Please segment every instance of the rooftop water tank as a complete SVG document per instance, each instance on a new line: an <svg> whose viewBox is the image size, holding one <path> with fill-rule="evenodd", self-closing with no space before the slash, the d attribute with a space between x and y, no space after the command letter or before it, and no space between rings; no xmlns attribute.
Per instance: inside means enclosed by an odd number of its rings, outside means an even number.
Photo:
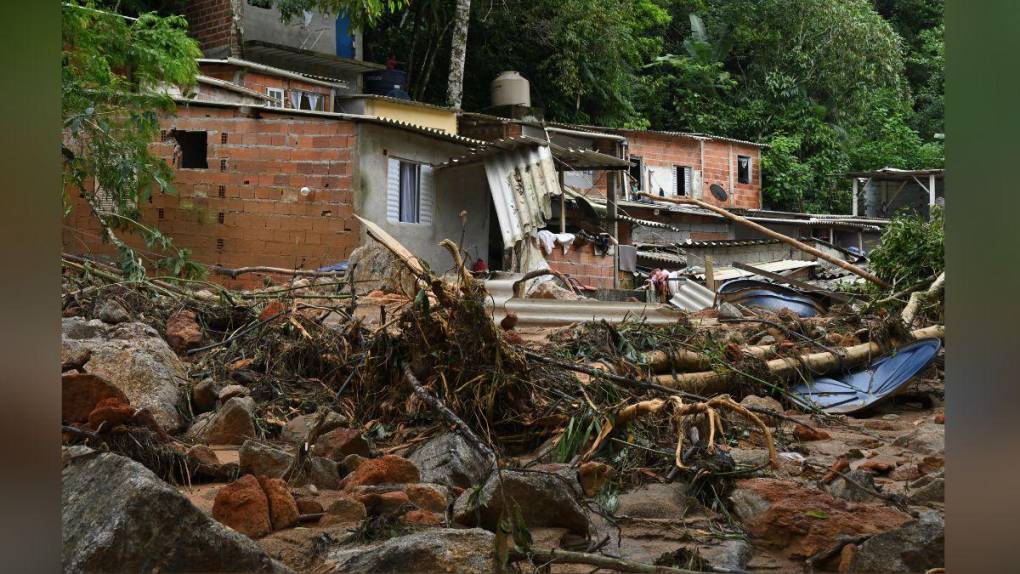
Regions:
<svg viewBox="0 0 1020 574"><path fill-rule="evenodd" d="M516 71L506 71L499 74L491 83L491 98L493 107L506 106L523 106L530 107L531 103L530 96L530 83Z"/></svg>

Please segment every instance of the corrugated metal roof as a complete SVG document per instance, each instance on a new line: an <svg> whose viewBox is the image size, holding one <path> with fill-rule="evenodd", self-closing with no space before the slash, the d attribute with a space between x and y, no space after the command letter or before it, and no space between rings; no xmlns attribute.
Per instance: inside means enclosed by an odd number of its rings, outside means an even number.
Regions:
<svg viewBox="0 0 1020 574"><path fill-rule="evenodd" d="M199 74L196 78L198 82L214 86L231 91L257 98L263 101L269 101L271 98L266 94L258 92L228 81L209 76Z"/></svg>
<svg viewBox="0 0 1020 574"><path fill-rule="evenodd" d="M558 179L553 164L552 155L548 146L532 146L532 147L504 150L500 153L486 157L484 161L486 174L502 235L503 245L510 247L545 226L545 221L552 216L550 193L559 193Z"/></svg>
<svg viewBox="0 0 1020 574"><path fill-rule="evenodd" d="M725 240L699 241L687 240L678 244L686 248L721 247L738 247L777 244L782 243L776 239L758 239L756 240Z"/></svg>
<svg viewBox="0 0 1020 574"><path fill-rule="evenodd" d="M673 294L669 302L673 305L681 309L692 312L700 311L707 308L713 307L715 302L715 293L706 287L688 279L681 278L677 281L671 281L670 286L671 293Z"/></svg>
<svg viewBox="0 0 1020 574"><path fill-rule="evenodd" d="M912 177L926 177L932 175L939 177L944 176L944 169L939 168L912 170L908 170L890 167L887 167L872 171L849 172L846 176L851 177L879 178L888 179L908 179Z"/></svg>
<svg viewBox="0 0 1020 574"><path fill-rule="evenodd" d="M437 164L437 169L465 165L484 160L503 151L536 146L546 146L551 150L553 158L574 170L593 169L629 169L630 162L592 150L585 150L566 147L527 135L509 138L503 138L484 143L484 148L476 150L462 156Z"/></svg>
<svg viewBox="0 0 1020 574"><path fill-rule="evenodd" d="M678 268L687 266L687 259L685 255L658 251L637 251L637 257L639 261L646 261L658 264L664 264L677 266Z"/></svg>
<svg viewBox="0 0 1020 574"><path fill-rule="evenodd" d="M802 269L817 266L818 262L814 261L796 260L781 260L772 262L755 264L754 266L764 271L769 271L775 273ZM754 273L730 267L718 267L713 270L715 281L722 281L742 277L746 277L754 275ZM691 267L693 276L700 279L705 279L705 274L703 268L699 267Z"/></svg>

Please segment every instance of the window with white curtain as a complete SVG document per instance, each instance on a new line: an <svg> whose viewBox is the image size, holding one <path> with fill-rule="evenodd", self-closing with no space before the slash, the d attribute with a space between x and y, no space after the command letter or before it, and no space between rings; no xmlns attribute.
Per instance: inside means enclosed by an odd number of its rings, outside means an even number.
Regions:
<svg viewBox="0 0 1020 574"><path fill-rule="evenodd" d="M280 108L284 108L284 90L277 88L267 88L267 94L270 99L270 107Z"/></svg>
<svg viewBox="0 0 1020 574"><path fill-rule="evenodd" d="M387 220L392 223L431 224L434 196L431 166L390 157L388 161L387 186Z"/></svg>

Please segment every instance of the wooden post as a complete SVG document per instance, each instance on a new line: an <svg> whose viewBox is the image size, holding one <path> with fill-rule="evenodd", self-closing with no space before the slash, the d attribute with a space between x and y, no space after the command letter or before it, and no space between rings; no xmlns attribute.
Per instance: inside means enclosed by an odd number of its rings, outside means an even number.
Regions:
<svg viewBox="0 0 1020 574"><path fill-rule="evenodd" d="M858 187L859 185L858 178L854 177L852 180L852 215L856 217L858 214Z"/></svg>
<svg viewBox="0 0 1020 574"><path fill-rule="evenodd" d="M717 213L730 220L753 229L767 236L781 241L798 249L853 273L870 281L884 288L889 287L888 283L875 275L843 260L832 256L792 238L777 232L745 218L731 213L724 209L694 198L662 197L653 196L646 193L640 193L654 201L663 201L680 204L693 204Z"/></svg>
<svg viewBox="0 0 1020 574"><path fill-rule="evenodd" d="M716 286L714 276L714 269L712 256L708 255L704 256L705 280L705 287L714 292L716 291Z"/></svg>
<svg viewBox="0 0 1020 574"><path fill-rule="evenodd" d="M829 242L834 245L835 245L834 232L834 228L830 226L829 233Z"/></svg>
<svg viewBox="0 0 1020 574"><path fill-rule="evenodd" d="M564 171L559 171L558 173L560 189L561 189L560 204L560 232L561 234L566 232L566 221L565 212L566 194L564 184Z"/></svg>
<svg viewBox="0 0 1020 574"><path fill-rule="evenodd" d="M618 226L617 215L618 217L617 202L618 184L617 171L608 171L607 176L608 185L607 192L607 211L614 253L612 274L613 280L613 287L618 289L619 283L619 275L618 270L619 266L618 233Z"/></svg>
<svg viewBox="0 0 1020 574"><path fill-rule="evenodd" d="M931 219L932 213L931 215L932 209L935 205L936 201L935 176L934 174L929 174L929 219Z"/></svg>
<svg viewBox="0 0 1020 574"><path fill-rule="evenodd" d="M857 232L858 247L862 254L864 253L863 238L863 233L860 231Z"/></svg>

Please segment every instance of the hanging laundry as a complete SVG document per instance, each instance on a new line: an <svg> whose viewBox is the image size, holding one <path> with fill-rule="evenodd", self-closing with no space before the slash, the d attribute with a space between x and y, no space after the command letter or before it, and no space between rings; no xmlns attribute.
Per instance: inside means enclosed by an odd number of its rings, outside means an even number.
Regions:
<svg viewBox="0 0 1020 574"><path fill-rule="evenodd" d="M536 237L545 255L550 255L554 248L556 240L556 234L544 229L536 232Z"/></svg>
<svg viewBox="0 0 1020 574"><path fill-rule="evenodd" d="M564 256L568 253L571 246L575 239L575 235L570 233L562 233L558 234L555 234L555 242L562 247Z"/></svg>

